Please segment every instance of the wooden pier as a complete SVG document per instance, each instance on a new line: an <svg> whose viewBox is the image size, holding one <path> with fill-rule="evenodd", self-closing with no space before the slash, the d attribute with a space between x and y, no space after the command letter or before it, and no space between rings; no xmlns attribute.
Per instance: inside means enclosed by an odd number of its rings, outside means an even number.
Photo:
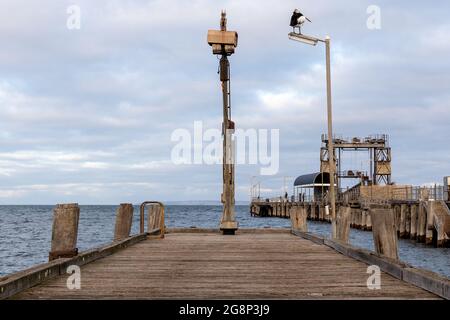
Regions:
<svg viewBox="0 0 450 320"><path fill-rule="evenodd" d="M368 231L372 231L372 222L370 211L372 205L384 205L394 210L395 222L395 227L398 237L404 239L409 239L437 247L450 247L450 201L439 200L435 197L428 200L429 194L425 195L421 198L414 198L410 195L420 193L404 186L358 186L341 194L341 200L336 202L338 209L345 205L342 199L347 196L348 204L351 208L350 225L353 228ZM305 208L308 220L316 221L331 222L331 215L327 215L326 205L328 201L290 201L286 198L279 197L270 199L253 199L250 205L250 213L255 216L266 217L290 218L291 209L299 206Z"/></svg>
<svg viewBox="0 0 450 320"><path fill-rule="evenodd" d="M367 286L367 264L338 253L330 247L307 240L293 234L288 230L240 230L236 236L224 236L214 230L179 229L168 232L163 240L157 237L142 238L139 242L116 253L81 266L81 290L69 290L66 285L68 274L58 275L31 288L12 296L13 299L211 299L411 299L438 299L438 296L383 272L381 276L381 290L370 290ZM66 266L69 262L62 259L62 266Z"/></svg>
<svg viewBox="0 0 450 320"><path fill-rule="evenodd" d="M353 247L341 241L322 238L301 230L306 218L302 210L292 222L292 228L239 229L235 235L223 235L219 229L166 229L164 221L164 205L158 202L145 202L140 206L141 234L128 236L133 208L126 204L120 205L117 210L114 240L110 245L82 252L75 249L79 209L77 204L61 205L56 206L53 226L52 249L48 263L0 278L0 299L188 299L446 299L450 299L450 279L434 273L415 268L384 255ZM380 270L380 288L370 287L371 267ZM74 267L79 269L79 287L71 286ZM61 229L73 236L71 241L60 241L64 234ZM147 232L143 232L145 211L148 206Z"/></svg>

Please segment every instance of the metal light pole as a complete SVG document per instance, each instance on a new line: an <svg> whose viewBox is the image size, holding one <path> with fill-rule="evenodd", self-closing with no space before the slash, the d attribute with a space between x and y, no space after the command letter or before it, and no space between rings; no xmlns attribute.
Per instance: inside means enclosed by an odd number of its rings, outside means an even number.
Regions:
<svg viewBox="0 0 450 320"><path fill-rule="evenodd" d="M335 201L336 197L335 186L335 173L334 148L333 141L332 118L332 107L331 84L331 71L330 44L331 40L328 35L324 40L292 32L288 34L289 39L315 46L319 42L325 43L326 53L326 71L327 93L327 108L328 130L328 151L329 163L330 185L330 198L332 222L332 238L335 239L337 234L336 225L336 205Z"/></svg>
<svg viewBox="0 0 450 320"><path fill-rule="evenodd" d="M231 118L230 67L228 56L233 54L237 45L238 36L236 31L227 31L227 24L226 13L222 10L220 25L220 30L209 30L207 39L213 50L213 54L220 55L220 80L222 83L223 105L223 122L222 126L223 142L223 192L221 196L221 201L223 204L223 212L220 226L220 230L225 234L233 235L238 227L235 217L235 203L234 160L234 147L232 139L232 134L234 133L235 125Z"/></svg>

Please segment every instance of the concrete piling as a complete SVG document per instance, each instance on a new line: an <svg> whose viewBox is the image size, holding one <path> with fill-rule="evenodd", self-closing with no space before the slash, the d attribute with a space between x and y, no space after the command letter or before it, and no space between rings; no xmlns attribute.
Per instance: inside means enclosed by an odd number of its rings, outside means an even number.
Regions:
<svg viewBox="0 0 450 320"><path fill-rule="evenodd" d="M78 254L77 241L79 218L80 210L78 204L58 204L54 209L54 210L51 245L51 250L49 253L49 261L51 261L60 258L68 258L76 256Z"/></svg>

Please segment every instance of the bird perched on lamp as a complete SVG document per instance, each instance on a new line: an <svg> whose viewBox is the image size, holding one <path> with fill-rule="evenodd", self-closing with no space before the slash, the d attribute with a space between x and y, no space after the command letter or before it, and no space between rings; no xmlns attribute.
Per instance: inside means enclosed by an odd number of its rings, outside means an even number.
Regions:
<svg viewBox="0 0 450 320"><path fill-rule="evenodd" d="M295 34L295 29L298 28L298 33L301 34L301 27L306 21L311 22L311 20L304 15L297 9L295 9L292 15L290 22L290 26L293 27L293 30Z"/></svg>

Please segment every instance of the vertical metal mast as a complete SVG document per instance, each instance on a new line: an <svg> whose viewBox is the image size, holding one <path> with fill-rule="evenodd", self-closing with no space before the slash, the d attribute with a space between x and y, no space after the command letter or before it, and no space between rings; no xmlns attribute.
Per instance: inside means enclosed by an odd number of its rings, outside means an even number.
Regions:
<svg viewBox="0 0 450 320"><path fill-rule="evenodd" d="M213 53L221 55L219 72L222 85L223 103L223 122L222 126L223 142L223 192L221 196L221 201L223 204L223 212L220 226L220 230L225 234L234 234L238 227L235 217L235 209L234 154L234 143L232 137L235 129L235 125L231 118L230 72L230 66L228 56L234 53L234 49L237 45L237 33L227 31L227 22L226 13L222 10L220 25L220 31L209 30L208 35L208 42L213 48Z"/></svg>

